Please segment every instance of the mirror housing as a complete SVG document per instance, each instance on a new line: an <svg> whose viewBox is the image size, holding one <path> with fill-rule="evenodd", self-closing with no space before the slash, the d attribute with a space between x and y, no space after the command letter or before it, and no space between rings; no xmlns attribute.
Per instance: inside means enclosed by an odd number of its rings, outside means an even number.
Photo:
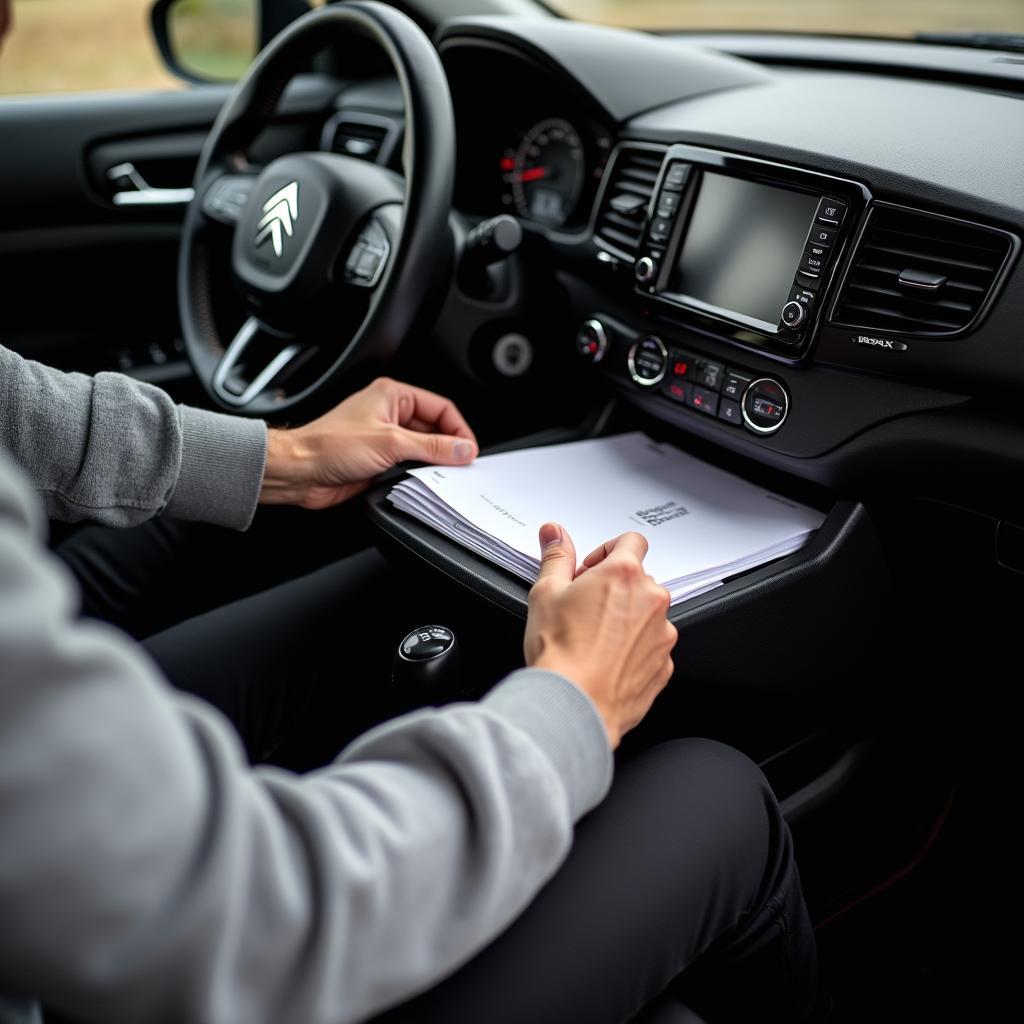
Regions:
<svg viewBox="0 0 1024 1024"><path fill-rule="evenodd" d="M198 84L235 81L263 47L287 24L310 9L307 0L155 0L150 11L150 24L160 56L170 71L187 82Z"/></svg>

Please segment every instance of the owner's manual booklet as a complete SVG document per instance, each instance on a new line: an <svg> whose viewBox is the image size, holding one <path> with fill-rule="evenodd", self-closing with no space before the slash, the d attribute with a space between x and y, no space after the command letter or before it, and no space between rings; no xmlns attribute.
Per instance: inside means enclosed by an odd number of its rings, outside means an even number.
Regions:
<svg viewBox="0 0 1024 1024"><path fill-rule="evenodd" d="M559 522L571 535L580 561L593 549L629 530L642 533L650 544L644 568L670 592L674 604L719 586L724 579L799 549L824 520L822 513L792 501L635 431L620 435L483 456L467 467L417 467L387 495L395 506L472 551L531 583L537 579L540 563L538 532L543 522Z"/></svg>

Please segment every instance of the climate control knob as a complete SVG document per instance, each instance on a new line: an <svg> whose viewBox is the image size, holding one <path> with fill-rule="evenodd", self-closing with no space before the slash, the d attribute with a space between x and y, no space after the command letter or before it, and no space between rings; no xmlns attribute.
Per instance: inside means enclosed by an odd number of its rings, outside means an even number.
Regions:
<svg viewBox="0 0 1024 1024"><path fill-rule="evenodd" d="M657 265L654 259L649 256L643 256L636 261L634 270L636 279L640 284L649 284L654 278L657 271Z"/></svg>
<svg viewBox="0 0 1024 1024"><path fill-rule="evenodd" d="M790 399L787 391L780 382L771 378L760 378L752 382L745 390L741 404L742 416L745 424L750 430L763 435L772 434L780 428L788 415L790 404Z"/></svg>
<svg viewBox="0 0 1024 1024"><path fill-rule="evenodd" d="M608 331L599 319L593 318L585 321L577 332L575 341L576 349L578 354L594 363L599 362L606 353L609 343Z"/></svg>
<svg viewBox="0 0 1024 1024"><path fill-rule="evenodd" d="M636 384L645 387L650 387L659 383L665 376L668 364L668 352L662 340L654 336L647 336L632 344L628 354L628 368L631 377Z"/></svg>

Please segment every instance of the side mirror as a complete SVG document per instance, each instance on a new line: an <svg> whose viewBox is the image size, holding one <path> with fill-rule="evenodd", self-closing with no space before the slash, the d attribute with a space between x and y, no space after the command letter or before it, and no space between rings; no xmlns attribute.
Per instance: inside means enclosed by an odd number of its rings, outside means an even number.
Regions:
<svg viewBox="0 0 1024 1024"><path fill-rule="evenodd" d="M190 82L232 81L238 78L250 64L263 43L263 0L156 0L151 9L151 25L157 46L164 62L173 73Z"/></svg>

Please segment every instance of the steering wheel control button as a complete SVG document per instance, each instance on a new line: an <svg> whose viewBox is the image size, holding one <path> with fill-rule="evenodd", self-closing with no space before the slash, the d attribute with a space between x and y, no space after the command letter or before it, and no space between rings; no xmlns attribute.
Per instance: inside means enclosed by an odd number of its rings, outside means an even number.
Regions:
<svg viewBox="0 0 1024 1024"><path fill-rule="evenodd" d="M760 378L751 383L744 394L742 405L743 419L748 428L756 433L767 435L775 432L781 427L788 415L790 402L788 394L780 382L771 378Z"/></svg>
<svg viewBox="0 0 1024 1024"><path fill-rule="evenodd" d="M498 373L505 377L512 378L523 376L530 368L534 358L533 346L525 335L518 333L508 333L499 338L492 351L492 362Z"/></svg>
<svg viewBox="0 0 1024 1024"><path fill-rule="evenodd" d="M718 412L718 418L722 420L737 426L742 426L743 421L740 403L723 397L720 401Z"/></svg>
<svg viewBox="0 0 1024 1024"><path fill-rule="evenodd" d="M826 197L821 200L817 212L816 218L817 222L838 228L842 223L846 213L846 205L835 200Z"/></svg>
<svg viewBox="0 0 1024 1024"><path fill-rule="evenodd" d="M799 301L791 300L784 305L781 316L781 321L784 326L790 329L795 329L802 325L806 318L806 309Z"/></svg>
<svg viewBox="0 0 1024 1024"><path fill-rule="evenodd" d="M608 333L603 323L597 319L588 319L581 327L577 333L575 341L576 349L578 354L594 363L600 362L607 350L609 345Z"/></svg>
<svg viewBox="0 0 1024 1024"><path fill-rule="evenodd" d="M742 397L744 392L753 378L741 374L731 368L727 373L723 382L721 390L723 401L730 400L738 404Z"/></svg>
<svg viewBox="0 0 1024 1024"><path fill-rule="evenodd" d="M655 277L657 270L657 265L654 259L649 256L643 256L637 260L634 268L636 280L642 284L650 283Z"/></svg>
<svg viewBox="0 0 1024 1024"><path fill-rule="evenodd" d="M350 253L345 265L345 278L348 283L361 287L371 288L377 284L383 271L390 248L386 232L375 218L364 228Z"/></svg>
<svg viewBox="0 0 1024 1024"><path fill-rule="evenodd" d="M681 191L687 182L690 172L690 165L684 163L676 162L670 166L662 186L665 191Z"/></svg>
<svg viewBox="0 0 1024 1024"><path fill-rule="evenodd" d="M711 416L715 416L718 412L719 398L718 394L702 386L694 385L687 404L692 408Z"/></svg>
<svg viewBox="0 0 1024 1024"><path fill-rule="evenodd" d="M644 387L650 387L659 383L666 375L669 359L668 352L662 340L654 336L647 336L632 345L629 351L627 361L629 373L635 383Z"/></svg>

